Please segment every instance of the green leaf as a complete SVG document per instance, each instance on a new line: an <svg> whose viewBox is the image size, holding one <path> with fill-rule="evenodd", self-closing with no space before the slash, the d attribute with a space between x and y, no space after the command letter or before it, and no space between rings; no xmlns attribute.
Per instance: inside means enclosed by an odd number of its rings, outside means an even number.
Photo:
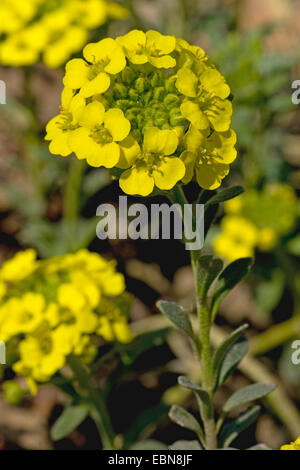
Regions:
<svg viewBox="0 0 300 470"><path fill-rule="evenodd" d="M248 349L248 339L244 336L239 339L237 343L232 346L232 347L225 357L222 363L218 377L217 376L216 388L219 388L233 372L247 353Z"/></svg>
<svg viewBox="0 0 300 470"><path fill-rule="evenodd" d="M168 450L168 447L164 444L158 441L150 439L146 440L144 440L134 444L129 448L132 450Z"/></svg>
<svg viewBox="0 0 300 470"><path fill-rule="evenodd" d="M220 443L221 447L228 447L236 438L239 434L245 430L255 422L259 415L260 411L260 406L252 406L245 411L240 414L234 421L225 425L220 435Z"/></svg>
<svg viewBox="0 0 300 470"><path fill-rule="evenodd" d="M180 440L175 442L169 446L169 450L203 450L203 449L199 441L194 440L190 441L184 440Z"/></svg>
<svg viewBox="0 0 300 470"><path fill-rule="evenodd" d="M244 324L230 334L218 348L215 353L213 359L213 369L215 380L216 387L220 380L220 374L223 362L227 355L234 345L241 337L244 333L247 328L248 328L248 324ZM228 367L231 367L230 363Z"/></svg>
<svg viewBox="0 0 300 470"><path fill-rule="evenodd" d="M88 404L82 403L78 405L71 405L65 408L64 410L52 427L50 432L51 438L55 441L62 439L67 436L73 431L83 422L90 412L90 408Z"/></svg>
<svg viewBox="0 0 300 470"><path fill-rule="evenodd" d="M253 262L252 258L240 258L227 266L221 274L218 279L215 286L212 301L212 306L213 318L217 311L221 301L225 298L228 294L246 275L250 270Z"/></svg>
<svg viewBox="0 0 300 470"><path fill-rule="evenodd" d="M198 285L197 286L197 292L199 300L204 300L206 297L209 289L211 285L215 279L221 271L223 267L223 262L218 258L216 258L210 255L206 255L200 257L197 262L197 269L198 273L197 278Z"/></svg>
<svg viewBox="0 0 300 470"><path fill-rule="evenodd" d="M223 413L230 413L233 409L237 407L245 404L252 401L262 398L271 392L277 387L273 384L253 384L238 390L232 394L225 404L223 408Z"/></svg>
<svg viewBox="0 0 300 470"><path fill-rule="evenodd" d="M170 321L187 334L190 338L194 339L194 335L191 323L189 318L183 307L182 307L174 302L166 301L161 300L157 302L157 306L160 311L168 317Z"/></svg>
<svg viewBox="0 0 300 470"><path fill-rule="evenodd" d="M210 403L210 399L208 394L204 389L197 385L190 382L186 377L182 376L181 375L178 379L178 383L183 387L188 389L194 392L205 405L209 405Z"/></svg>
<svg viewBox="0 0 300 470"><path fill-rule="evenodd" d="M194 416L187 411L183 408L177 405L173 405L170 410L169 412L169 416L171 420L177 424L182 427L190 430L196 432L196 433L201 432L201 428L198 422L194 417Z"/></svg>
<svg viewBox="0 0 300 470"><path fill-rule="evenodd" d="M163 416L166 416L169 410L169 406L164 403L159 403L159 404L151 408L144 410L132 423L129 430L124 437L124 443L126 448L131 444L138 440L139 436L149 427L147 426L152 426L158 422Z"/></svg>
<svg viewBox="0 0 300 470"><path fill-rule="evenodd" d="M206 238L210 228L214 222L215 219L217 215L219 206L220 205L217 204L210 206L206 209L205 210L205 219L204 234L204 238Z"/></svg>
<svg viewBox="0 0 300 470"><path fill-rule="evenodd" d="M171 330L171 328L166 328L158 330L136 336L131 343L119 345L118 347L120 351L122 361L127 367L131 365L137 358L139 356L146 351L154 347L160 346L164 343L166 338L168 334Z"/></svg>
<svg viewBox="0 0 300 470"><path fill-rule="evenodd" d="M215 204L219 204L236 197L241 194L245 191L243 187L241 186L235 186L233 187L227 188L219 191L218 193L213 196L205 203L205 207L208 207Z"/></svg>

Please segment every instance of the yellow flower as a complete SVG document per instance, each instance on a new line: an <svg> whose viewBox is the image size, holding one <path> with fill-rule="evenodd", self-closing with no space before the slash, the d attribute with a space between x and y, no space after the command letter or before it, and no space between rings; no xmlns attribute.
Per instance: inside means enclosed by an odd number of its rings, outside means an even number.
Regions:
<svg viewBox="0 0 300 470"><path fill-rule="evenodd" d="M99 93L104 93L110 86L111 81L110 76L120 72L126 67L126 59L122 49L114 39L106 38L96 43L88 44L84 49L83 53L84 57L88 62L81 59L74 59L68 62L64 79L64 85L73 89L80 89L80 95L87 98Z"/></svg>
<svg viewBox="0 0 300 470"><path fill-rule="evenodd" d="M270 251L276 246L278 239L278 237L274 229L267 227L263 227L265 228L260 229L258 237L258 248L263 251Z"/></svg>
<svg viewBox="0 0 300 470"><path fill-rule="evenodd" d="M126 138L130 131L130 122L124 116L121 110L116 108L110 109L106 112L104 107L99 101L94 101L86 106L79 120L81 127L72 132L68 139L68 145L76 154L79 159L86 159L89 164L95 167L104 166L110 169L118 163L120 156L120 148L118 143Z"/></svg>
<svg viewBox="0 0 300 470"><path fill-rule="evenodd" d="M3 263L0 272L0 279L3 281L15 283L25 278L31 274L35 270L37 265L36 258L37 254L34 250L30 249L16 254L15 257Z"/></svg>
<svg viewBox="0 0 300 470"><path fill-rule="evenodd" d="M295 440L297 441L292 442L288 445L283 445L281 448L281 450L300 450L300 437Z"/></svg>
<svg viewBox="0 0 300 470"><path fill-rule="evenodd" d="M235 160L237 153L234 147L236 140L236 133L232 130L222 133L213 132L209 137L206 133L202 133L192 125L185 137L185 145L187 150L182 153L181 157L186 167L186 173L183 182L186 183L192 179L194 172L197 180L200 186L205 189L215 189L219 187L223 179L229 172L229 164Z"/></svg>
<svg viewBox="0 0 300 470"><path fill-rule="evenodd" d="M126 55L131 63L136 64L145 64L149 62L151 64L155 67L167 69L176 66L176 60L169 55L174 51L176 44L176 39L172 36L165 36L156 31L150 30L145 33L143 31L133 30L117 39L118 43L122 46Z"/></svg>
<svg viewBox="0 0 300 470"><path fill-rule="evenodd" d="M69 139L74 132L79 126L79 119L85 107L85 100L78 95L74 96L73 91L69 88L65 88L62 93L61 114L51 119L47 125L45 139L51 141L49 147L50 152L55 155L67 156L72 153L69 143Z"/></svg>
<svg viewBox="0 0 300 470"><path fill-rule="evenodd" d="M147 128L144 138L143 149L139 149L134 162L130 169L126 170L120 177L120 186L122 190L128 194L139 194L145 196L151 193L155 186L163 190L171 189L180 180L184 177L185 171L185 167L183 163L179 158L170 156L176 151L178 144L178 138L176 133L172 130L160 130L156 128Z"/></svg>
<svg viewBox="0 0 300 470"><path fill-rule="evenodd" d="M231 216L227 216L222 219L221 226L222 231L214 239L213 244L214 252L218 255L226 259L230 262L243 257L251 257L254 255L256 242L257 242L258 234L256 227L247 220L241 217Z"/></svg>

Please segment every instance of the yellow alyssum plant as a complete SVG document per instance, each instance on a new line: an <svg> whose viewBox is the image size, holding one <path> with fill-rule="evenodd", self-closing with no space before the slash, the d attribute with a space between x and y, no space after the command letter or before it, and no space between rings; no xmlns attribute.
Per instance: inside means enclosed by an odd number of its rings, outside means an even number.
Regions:
<svg viewBox="0 0 300 470"><path fill-rule="evenodd" d="M256 248L262 251L270 251L276 246L280 238L290 233L295 226L299 212L297 197L292 187L282 183L274 183L265 186L262 190L253 189L238 197L224 203L225 215L221 222L221 232L214 238L213 245L216 254L230 261L232 261L241 257L253 256Z"/></svg>
<svg viewBox="0 0 300 470"><path fill-rule="evenodd" d="M107 0L63 0L59 1L53 0L1 0L0 9L0 64L8 66L24 66L36 63L41 60L49 67L55 68L64 64L71 56L82 48L89 41L89 32L102 26L110 18L125 18L128 14L126 8L115 2Z"/></svg>
<svg viewBox="0 0 300 470"><path fill-rule="evenodd" d="M50 152L56 155L67 156L74 152L78 159L85 159L90 166L114 169L114 175L119 177L119 185L126 194L150 195L156 187L161 190L170 190L179 182L188 183L194 176L203 189L215 189L219 187L223 178L228 174L230 165L236 158L236 134L231 128L232 105L230 99L230 89L223 76L210 61L202 49L172 36L166 36L152 30L146 32L135 30L115 39L106 38L96 43L88 44L83 51L83 59L74 59L67 62L60 114L52 119L47 126L46 140L50 141Z"/></svg>
<svg viewBox="0 0 300 470"><path fill-rule="evenodd" d="M19 375L26 377L31 392L36 392L36 383L46 382L66 364L68 356L73 355L88 363L92 361L97 351L92 335L97 335L105 341L115 341L126 343L132 341L132 334L128 325L127 313L124 304L130 306L130 300L125 292L125 285L123 275L115 271L115 261L108 261L98 254L84 249L72 254L54 257L46 260L38 260L34 250L30 249L19 253L3 264L0 270L0 338L7 344L9 349L14 351L12 369Z"/></svg>

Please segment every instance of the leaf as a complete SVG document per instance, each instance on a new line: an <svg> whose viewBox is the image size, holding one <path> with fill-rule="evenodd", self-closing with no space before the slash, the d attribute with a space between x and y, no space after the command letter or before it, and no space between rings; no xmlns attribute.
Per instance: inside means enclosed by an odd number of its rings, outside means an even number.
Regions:
<svg viewBox="0 0 300 470"><path fill-rule="evenodd" d="M223 262L218 258L216 258L210 255L206 255L200 257L197 262L197 273L198 271L197 280L198 284L197 287L197 291L198 297L200 301L205 299L208 291L211 285L215 279L221 271L223 267Z"/></svg>
<svg viewBox="0 0 300 470"><path fill-rule="evenodd" d="M140 355L151 348L159 346L163 344L168 334L171 330L171 328L166 328L139 335L133 339L131 343L119 345L121 356L122 361L126 366L130 366Z"/></svg>
<svg viewBox="0 0 300 470"><path fill-rule="evenodd" d="M201 401L207 405L211 404L210 403L210 399L208 394L204 389L197 385L190 382L186 377L182 376L181 375L178 379L178 381L179 385L192 391L199 397Z"/></svg>
<svg viewBox="0 0 300 470"><path fill-rule="evenodd" d="M219 204L236 197L241 194L245 191L243 187L241 186L232 186L234 187L227 188L219 191L206 202L205 207L208 207L215 204Z"/></svg>
<svg viewBox="0 0 300 470"><path fill-rule="evenodd" d="M64 410L52 427L50 432L51 438L55 441L62 439L67 436L73 431L83 422L90 412L90 408L88 404L82 403L78 405L71 405L65 408Z"/></svg>
<svg viewBox="0 0 300 470"><path fill-rule="evenodd" d="M259 415L260 410L260 406L252 406L245 411L240 414L234 421L225 425L220 435L220 443L221 447L228 447L236 438L239 434L245 430L255 422Z"/></svg>
<svg viewBox="0 0 300 470"><path fill-rule="evenodd" d="M132 423L129 429L124 438L125 447L126 447L136 441L144 430L150 425L157 423L162 417L167 415L169 408L169 406L163 403L159 403L158 405L148 409L144 410Z"/></svg>
<svg viewBox="0 0 300 470"><path fill-rule="evenodd" d="M173 405L170 410L169 412L169 416L171 420L177 424L182 427L190 430L196 432L196 433L201 432L201 428L198 422L194 417L194 416L187 411L183 408L177 405Z"/></svg>
<svg viewBox="0 0 300 470"><path fill-rule="evenodd" d="M184 440L180 440L175 442L169 446L169 450L203 450L203 449L199 441L195 440L190 441Z"/></svg>
<svg viewBox="0 0 300 470"><path fill-rule="evenodd" d="M216 384L216 388L219 388L226 380L232 373L239 364L243 358L247 354L248 348L248 341L245 336L240 338L237 343L233 345L223 361L221 366L220 371Z"/></svg>
<svg viewBox="0 0 300 470"><path fill-rule="evenodd" d="M146 440L144 440L134 444L129 448L132 450L168 450L168 447L164 444L158 441L150 439Z"/></svg>
<svg viewBox="0 0 300 470"><path fill-rule="evenodd" d="M220 303L227 295L243 278L250 270L253 262L252 258L240 258L227 266L221 274L218 279L215 286L212 301L212 312L215 314L218 309Z"/></svg>
<svg viewBox="0 0 300 470"><path fill-rule="evenodd" d="M189 318L187 314L183 308L179 305L174 302L160 300L157 302L157 306L160 311L168 317L170 321L183 331L190 337L194 340L194 335L191 323Z"/></svg>
<svg viewBox="0 0 300 470"><path fill-rule="evenodd" d="M215 384L217 385L219 381L219 378L222 365L227 355L232 348L235 343L239 340L244 333L247 328L248 328L248 324L244 324L230 334L218 348L215 353L213 359L213 369L215 380Z"/></svg>
<svg viewBox="0 0 300 470"><path fill-rule="evenodd" d="M219 206L216 203L215 205L209 206L205 212L205 220L204 233L204 237L205 239L207 235L209 231L209 230L215 219L218 211Z"/></svg>
<svg viewBox="0 0 300 470"><path fill-rule="evenodd" d="M273 391L277 386L273 384L252 384L236 391L231 396L227 401L224 406L222 412L225 413L229 413L235 408L249 402L262 398L266 395Z"/></svg>

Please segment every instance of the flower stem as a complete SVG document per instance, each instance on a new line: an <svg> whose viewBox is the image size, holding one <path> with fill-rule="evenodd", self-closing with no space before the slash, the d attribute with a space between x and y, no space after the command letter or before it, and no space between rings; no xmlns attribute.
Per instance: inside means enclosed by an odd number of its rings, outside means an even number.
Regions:
<svg viewBox="0 0 300 470"><path fill-rule="evenodd" d="M115 450L114 439L114 433L106 406L105 402L99 390L94 387L92 383L91 378L84 366L73 356L69 356L68 363L71 368L83 394L88 400L92 407L92 416L99 432L104 450Z"/></svg>
<svg viewBox="0 0 300 470"><path fill-rule="evenodd" d="M210 399L210 403L202 409L202 416L204 423L206 450L212 450L217 448L216 427L215 425L214 414L213 395L214 383L212 367L212 354L210 336L211 324L210 313L206 302L202 302L197 294L200 281L198 278L198 271L197 262L201 254L201 250L191 250L191 261L194 277L196 296L196 301L199 330L199 337L200 343L199 358L201 363L202 387L208 392ZM181 186L175 186L171 193L171 202L179 204L182 209L188 202Z"/></svg>

